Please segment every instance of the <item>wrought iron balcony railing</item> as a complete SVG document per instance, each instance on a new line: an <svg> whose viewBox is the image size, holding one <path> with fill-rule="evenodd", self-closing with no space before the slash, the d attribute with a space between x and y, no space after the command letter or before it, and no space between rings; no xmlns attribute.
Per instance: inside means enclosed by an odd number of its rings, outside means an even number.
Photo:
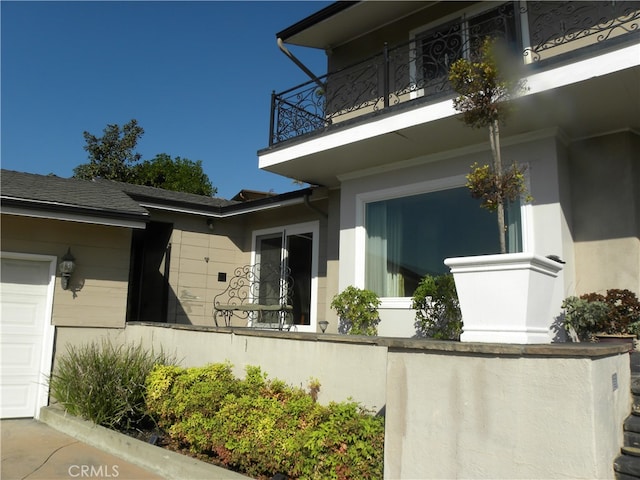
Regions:
<svg viewBox="0 0 640 480"><path fill-rule="evenodd" d="M477 15L431 29L417 35L409 42L389 48L385 45L381 52L349 67L328 74L272 96L271 107L270 146L349 120L411 101L432 99L452 93L448 80L449 66L458 58L470 56L487 36L505 39L525 65L551 61L566 53L589 47L624 35L640 33L640 1L574 2L529 1L525 3L510 2Z"/></svg>

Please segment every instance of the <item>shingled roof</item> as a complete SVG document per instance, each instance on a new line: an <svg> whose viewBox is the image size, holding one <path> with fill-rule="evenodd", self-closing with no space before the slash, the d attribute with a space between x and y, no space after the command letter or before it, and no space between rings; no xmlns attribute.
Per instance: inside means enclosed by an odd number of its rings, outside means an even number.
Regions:
<svg viewBox="0 0 640 480"><path fill-rule="evenodd" d="M52 175L47 176L1 169L0 174L0 200L3 208L10 207L55 212L63 212L81 214L88 214L100 217L136 220L145 220L149 217L147 210L125 193L91 181L69 178L63 178Z"/></svg>
<svg viewBox="0 0 640 480"><path fill-rule="evenodd" d="M217 209L238 203L237 201L233 201L189 193L166 190L154 187L126 183L109 180L96 180L96 182L104 186L115 189L124 193L138 201L146 200L169 205L186 205L203 208L212 208Z"/></svg>
<svg viewBox="0 0 640 480"><path fill-rule="evenodd" d="M308 188L281 194L268 195L245 201L228 200L182 192L171 191L153 187L100 179L90 181L71 178L62 178L52 175L47 176L13 171L2 169L0 173L0 199L3 209L10 208L42 212L52 212L87 215L99 218L116 218L149 221L149 209L161 208L165 210L223 217L283 206L292 202L300 203L311 194L312 188Z"/></svg>

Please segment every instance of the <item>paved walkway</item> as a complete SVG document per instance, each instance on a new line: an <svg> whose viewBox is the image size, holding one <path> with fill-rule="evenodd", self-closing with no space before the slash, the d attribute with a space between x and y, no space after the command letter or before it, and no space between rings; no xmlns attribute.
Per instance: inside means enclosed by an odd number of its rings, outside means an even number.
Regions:
<svg viewBox="0 0 640 480"><path fill-rule="evenodd" d="M104 452L56 430L45 424L32 419L0 420L1 441L0 445L1 455L0 476L1 480L40 480L107 479L130 480L163 480L163 478L117 457Z"/></svg>

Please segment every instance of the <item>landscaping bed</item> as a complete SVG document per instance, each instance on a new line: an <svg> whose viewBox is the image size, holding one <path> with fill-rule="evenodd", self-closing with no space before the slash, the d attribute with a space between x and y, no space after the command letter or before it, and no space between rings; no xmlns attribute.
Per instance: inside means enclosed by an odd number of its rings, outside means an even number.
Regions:
<svg viewBox="0 0 640 480"><path fill-rule="evenodd" d="M350 401L322 405L316 402L321 383L311 379L307 388L292 387L277 379L268 379L266 373L254 366L247 367L245 379L236 378L229 363L212 364L201 367L184 368L173 365L169 358L144 352L140 347L127 346L115 348L108 344L98 345L92 344L68 352L60 361L51 379L51 395L71 414L127 435L131 438L260 480L269 479L279 474L284 478L331 479L345 480L382 478L384 449L384 417L373 415L356 402Z"/></svg>

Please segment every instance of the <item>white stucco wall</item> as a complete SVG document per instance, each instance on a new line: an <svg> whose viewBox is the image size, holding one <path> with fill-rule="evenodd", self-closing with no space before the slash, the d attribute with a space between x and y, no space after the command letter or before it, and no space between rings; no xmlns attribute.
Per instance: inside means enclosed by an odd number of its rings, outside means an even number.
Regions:
<svg viewBox="0 0 640 480"><path fill-rule="evenodd" d="M484 144L432 156L419 157L396 164L394 168L386 168L382 171L355 172L342 179L340 214L340 248L339 285L340 291L350 285L364 288L364 246L363 205L373 195L387 195L396 196L420 193L427 189L450 188L464 186L469 168L474 162L488 163L492 160L488 144ZM544 255L555 254L562 258L573 258L572 244L567 220L561 204L561 188L565 154L560 131L550 129L502 139L503 161L506 165L515 161L525 167L533 202L522 209L523 219L523 251ZM383 335L409 337L416 335L411 320L416 314L410 308L410 301L405 302L406 306L398 310L395 305L388 309L384 301L379 314L382 320L379 330ZM553 318L559 316L561 303L569 291L563 270L557 279L551 302ZM573 265L569 261L565 266L569 281L573 282ZM415 220L428 222L427 218Z"/></svg>
<svg viewBox="0 0 640 480"><path fill-rule="evenodd" d="M284 341L272 332L255 335L256 330L249 330L247 335L239 335L231 333L215 334L189 329L129 325L126 329L67 329L58 331L58 351L65 352L68 344L77 345L89 342L94 338L108 338L117 343L139 343L174 356L179 365L187 367L229 361L234 367L234 373L240 377L244 377L246 366L258 366L272 378L277 378L290 384L306 388L311 378L320 380L321 388L318 396L319 402L344 401L350 397L376 412L384 407L386 376L386 349L371 347L371 340L358 341L352 337L352 342L343 343L317 342L313 333L308 337L297 333L287 334L293 338L307 338L308 341Z"/></svg>
<svg viewBox="0 0 640 480"><path fill-rule="evenodd" d="M439 479L446 478L531 479L571 478L576 479L613 478L612 462L622 443L622 422L630 408L628 355L596 360L575 358L471 357L393 351L389 353L387 393L387 426L385 442L385 479ZM618 378L618 388L613 391L611 378L614 373Z"/></svg>

